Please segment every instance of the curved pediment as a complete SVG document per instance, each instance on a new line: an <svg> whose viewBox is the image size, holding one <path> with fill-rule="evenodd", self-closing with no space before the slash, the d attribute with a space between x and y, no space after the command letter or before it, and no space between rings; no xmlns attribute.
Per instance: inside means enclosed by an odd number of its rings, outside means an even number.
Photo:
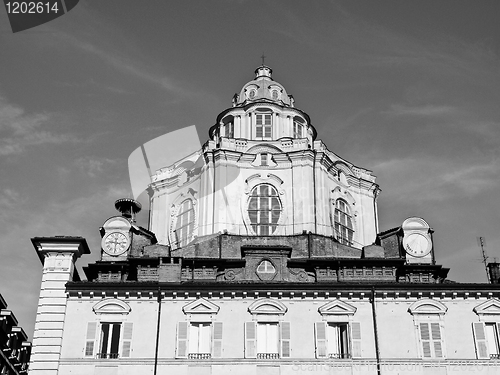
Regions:
<svg viewBox="0 0 500 375"><path fill-rule="evenodd" d="M219 310L219 306L218 306L207 300L203 298L200 298L184 306L182 309L185 314L217 314Z"/></svg>
<svg viewBox="0 0 500 375"><path fill-rule="evenodd" d="M445 314L448 308L440 302L433 300L427 299L429 300L420 300L414 303L410 306L408 310L412 315L417 314Z"/></svg>
<svg viewBox="0 0 500 375"><path fill-rule="evenodd" d="M473 311L477 314L479 315L490 314L499 314L500 316L500 301L497 299L491 299L487 301L475 307L474 307Z"/></svg>
<svg viewBox="0 0 500 375"><path fill-rule="evenodd" d="M102 300L93 306L93 310L95 314L117 314L126 315L130 313L131 307L125 302L121 300L114 298L107 298Z"/></svg>
<svg viewBox="0 0 500 375"><path fill-rule="evenodd" d="M278 147L271 145L263 144L259 144L255 146L254 146L247 150L247 153L252 154L256 154L264 152L270 153L271 154L282 153L282 149L281 151Z"/></svg>
<svg viewBox="0 0 500 375"><path fill-rule="evenodd" d="M334 300L318 308L318 310L321 315L351 315L355 314L357 308L349 304L339 300Z"/></svg>
<svg viewBox="0 0 500 375"><path fill-rule="evenodd" d="M287 307L282 303L278 301L268 298L264 298L258 300L248 307L248 311L252 314L267 314L282 315L287 312Z"/></svg>

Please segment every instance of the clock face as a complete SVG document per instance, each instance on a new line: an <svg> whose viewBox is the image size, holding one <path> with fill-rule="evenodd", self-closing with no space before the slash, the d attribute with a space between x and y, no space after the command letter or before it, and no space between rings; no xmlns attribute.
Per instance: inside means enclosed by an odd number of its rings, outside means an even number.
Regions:
<svg viewBox="0 0 500 375"><path fill-rule="evenodd" d="M129 245L129 241L128 237L124 234L120 232L114 232L107 235L102 243L104 244L103 249L106 253L110 255L115 256L119 255L126 251Z"/></svg>
<svg viewBox="0 0 500 375"><path fill-rule="evenodd" d="M429 239L424 235L420 233L411 233L403 238L403 245L407 253L413 256L418 257L422 257L430 253L431 248L431 244Z"/></svg>

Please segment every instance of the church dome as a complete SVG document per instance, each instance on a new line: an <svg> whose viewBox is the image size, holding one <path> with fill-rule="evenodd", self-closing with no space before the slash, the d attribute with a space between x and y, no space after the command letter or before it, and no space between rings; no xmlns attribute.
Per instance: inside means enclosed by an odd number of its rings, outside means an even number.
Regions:
<svg viewBox="0 0 500 375"><path fill-rule="evenodd" d="M283 85L273 80L272 75L272 68L261 64L255 71L256 78L244 85L240 92L240 94L235 96L235 100L233 104L236 106L245 105L255 101L268 100L277 104L293 107L293 97L288 95Z"/></svg>

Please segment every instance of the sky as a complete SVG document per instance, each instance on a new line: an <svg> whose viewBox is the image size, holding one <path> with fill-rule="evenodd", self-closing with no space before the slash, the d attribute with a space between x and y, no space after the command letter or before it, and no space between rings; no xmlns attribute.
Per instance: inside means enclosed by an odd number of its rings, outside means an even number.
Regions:
<svg viewBox="0 0 500 375"><path fill-rule="evenodd" d="M69 13L49 23L13 34L3 6L0 14L0 292L28 335L32 338L42 266L30 241L33 237L62 235L85 236L92 252L77 262L78 269L100 257L99 226L116 213L113 201L131 195L127 161L129 154L143 143L172 131L195 124L203 143L218 114L231 106L231 97L253 78L263 52L276 80L295 98L295 106L309 114L320 138L330 150L357 166L372 170L382 191L378 201L380 231L400 226L410 215L424 218L434 230L434 245L437 263L451 269L448 278L459 282L487 282L476 237L484 236L489 260L500 257L500 26L500 3L496 0L345 1L267 0L203 0L181 1L83 0ZM139 224L146 225L147 215L138 215Z"/></svg>

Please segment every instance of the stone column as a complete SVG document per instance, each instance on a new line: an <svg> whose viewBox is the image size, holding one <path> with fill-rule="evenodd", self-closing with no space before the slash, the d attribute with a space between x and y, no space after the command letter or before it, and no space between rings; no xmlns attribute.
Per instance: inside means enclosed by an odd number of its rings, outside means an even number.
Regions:
<svg viewBox="0 0 500 375"><path fill-rule="evenodd" d="M30 375L57 375L61 351L67 299L65 286L66 282L79 280L78 273L75 269L75 261L83 254L91 254L85 239L80 237L38 237L31 240L43 265L43 272L34 332L30 368Z"/></svg>

